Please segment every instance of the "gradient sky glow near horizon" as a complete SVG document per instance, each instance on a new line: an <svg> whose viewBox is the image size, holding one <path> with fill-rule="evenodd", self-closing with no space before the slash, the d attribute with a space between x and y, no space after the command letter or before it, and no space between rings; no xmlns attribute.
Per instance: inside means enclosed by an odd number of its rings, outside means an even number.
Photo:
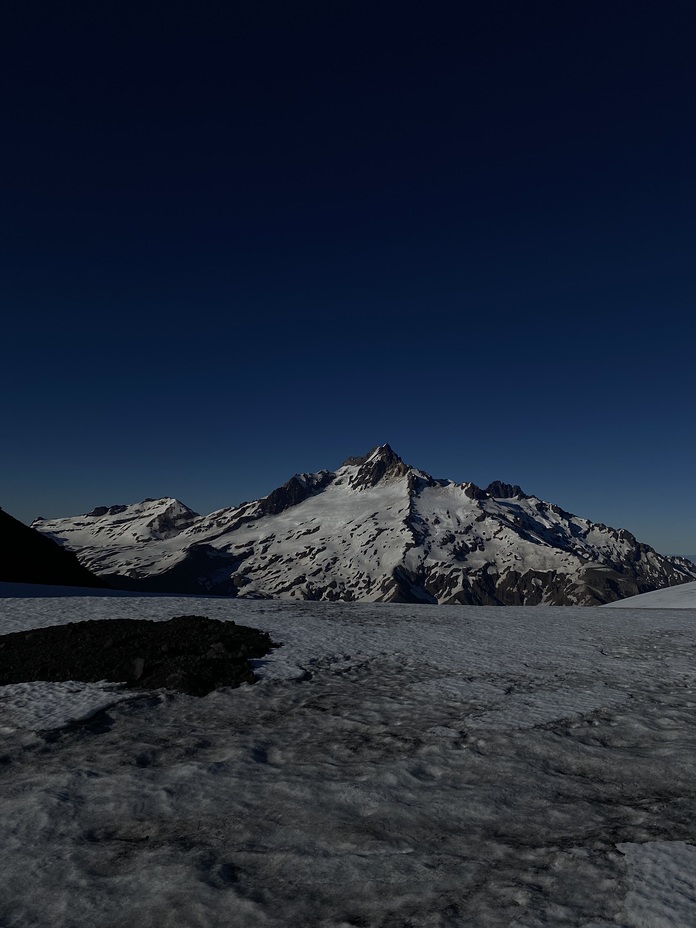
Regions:
<svg viewBox="0 0 696 928"><path fill-rule="evenodd" d="M98 506L172 494L201 513L264 495L297 472L331 468L386 441L408 462L437 476L484 485L500 478L583 516L628 530L665 553L696 553L693 414L696 317L696 106L696 7L686 2L485 3L348 2L147 4L26 3L0 13L0 65L4 82L0 278L2 317L0 506L22 520L78 514Z"/></svg>

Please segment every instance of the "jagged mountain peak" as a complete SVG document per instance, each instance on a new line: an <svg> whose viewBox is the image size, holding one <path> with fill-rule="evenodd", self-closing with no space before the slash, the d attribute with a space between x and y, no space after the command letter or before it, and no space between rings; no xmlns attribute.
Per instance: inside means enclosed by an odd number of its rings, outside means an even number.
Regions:
<svg viewBox="0 0 696 928"><path fill-rule="evenodd" d="M349 457L344 462L342 467L351 466L359 466L371 460L385 459L389 462L403 461L387 442L383 444L376 446L370 450L367 454Z"/></svg>
<svg viewBox="0 0 696 928"><path fill-rule="evenodd" d="M515 484L514 485L496 480L490 483L484 492L495 499L529 499L532 497L523 491L519 485Z"/></svg>
<svg viewBox="0 0 696 928"><path fill-rule="evenodd" d="M321 492L334 482L339 474L348 476L348 485L353 489L359 490L377 486L382 481L404 476L413 471L387 443L374 447L366 455L349 457L336 472L322 470L315 473L306 473L296 474L285 483L260 500L255 504L256 516L279 514Z"/></svg>
<svg viewBox="0 0 696 928"><path fill-rule="evenodd" d="M367 460L375 460L382 459L391 462L402 462L402 460L399 456L388 443L384 443L375 447L367 454Z"/></svg>
<svg viewBox="0 0 696 928"><path fill-rule="evenodd" d="M349 477L349 485L354 489L360 490L374 487L382 481L406 476L413 470L392 448L388 443L374 447L367 455L349 458L344 464L343 468L357 468Z"/></svg>

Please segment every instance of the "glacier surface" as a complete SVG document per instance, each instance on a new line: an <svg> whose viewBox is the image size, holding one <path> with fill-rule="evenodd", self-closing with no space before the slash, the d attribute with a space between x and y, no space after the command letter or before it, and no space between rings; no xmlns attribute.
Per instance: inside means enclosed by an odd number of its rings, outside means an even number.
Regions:
<svg viewBox="0 0 696 928"><path fill-rule="evenodd" d="M0 846L0 923L8 928L148 925L207 928L300 926L390 928L450 926L685 928L696 924L695 856L696 720L695 609L522 608L261 602L188 597L36 596L0 598L0 633L91 618L166 618L192 612L260 627L284 644L256 666L259 684L214 693L202 699L164 693L136 694L112 685L27 683L0 689L0 793L3 811Z"/></svg>

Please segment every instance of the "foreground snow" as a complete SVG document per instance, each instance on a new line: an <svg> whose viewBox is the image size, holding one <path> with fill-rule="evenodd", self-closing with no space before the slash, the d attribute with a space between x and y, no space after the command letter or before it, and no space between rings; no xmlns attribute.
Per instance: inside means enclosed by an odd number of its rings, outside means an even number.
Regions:
<svg viewBox="0 0 696 928"><path fill-rule="evenodd" d="M693 657L695 611L397 606L360 604L296 604L187 598L71 597L1 599L0 632L91 618L166 618L189 611L268 629L284 645L257 665L262 683L198 698L134 694L112 686L28 684L0 689L2 839L0 843L0 924L9 928L144 925L219 928L466 926L690 927L696 924L696 770L696 668ZM70 717L86 719L107 704L111 707L84 723L62 727Z"/></svg>

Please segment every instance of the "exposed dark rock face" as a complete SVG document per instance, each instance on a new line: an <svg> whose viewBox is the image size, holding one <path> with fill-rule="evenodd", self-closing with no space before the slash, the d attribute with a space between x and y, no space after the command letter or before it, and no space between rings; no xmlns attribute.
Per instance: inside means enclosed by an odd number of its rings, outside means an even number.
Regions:
<svg viewBox="0 0 696 928"><path fill-rule="evenodd" d="M85 515L92 517L101 517L108 514L113 515L119 514L125 511L128 507L125 505L117 505L108 506L102 506L96 507ZM144 500L146 503L148 500Z"/></svg>
<svg viewBox="0 0 696 928"><path fill-rule="evenodd" d="M481 500L486 498L491 494L472 483L468 483L466 484L462 484L465 496L470 499Z"/></svg>
<svg viewBox="0 0 696 928"><path fill-rule="evenodd" d="M202 697L218 687L233 687L257 681L248 659L262 657L279 644L273 642L267 633L248 627L197 616L179 616L165 622L142 620L95 620L37 629L0 636L0 685L39 680L97 682L103 680L126 683L130 687L149 689L165 688Z"/></svg>
<svg viewBox="0 0 696 928"><path fill-rule="evenodd" d="M490 496L497 499L512 499L516 498L523 499L531 498L517 485L512 485L497 480L490 483L485 492Z"/></svg>
<svg viewBox="0 0 696 928"><path fill-rule="evenodd" d="M383 478L394 478L407 475L411 469L393 450L387 443L375 449L363 459L356 459L356 463L359 463L359 469L349 484L356 489L363 489L376 486Z"/></svg>
<svg viewBox="0 0 696 928"><path fill-rule="evenodd" d="M260 501L259 514L272 515L282 512L289 508L298 504L326 487L335 479L335 475L329 471L322 471L317 474L311 474L295 475L282 486L273 491L264 499Z"/></svg>
<svg viewBox="0 0 696 928"><path fill-rule="evenodd" d="M110 585L80 564L75 554L66 550L50 538L25 525L0 509L0 581L19 583L105 588Z"/></svg>
<svg viewBox="0 0 696 928"><path fill-rule="evenodd" d="M402 566L397 566L390 577L383 585L383 592L388 593L388 601L393 602L419 604L437 604L437 599L427 587L422 576L408 570Z"/></svg>

